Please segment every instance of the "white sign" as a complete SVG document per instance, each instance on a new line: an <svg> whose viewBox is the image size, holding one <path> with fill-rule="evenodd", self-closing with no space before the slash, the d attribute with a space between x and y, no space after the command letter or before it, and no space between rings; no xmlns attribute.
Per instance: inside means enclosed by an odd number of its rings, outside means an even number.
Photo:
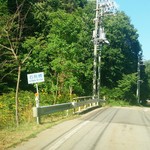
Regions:
<svg viewBox="0 0 150 150"><path fill-rule="evenodd" d="M37 83L40 82L44 82L44 72L38 72L40 73L35 73L29 74L27 75L28 83L29 84Z"/></svg>

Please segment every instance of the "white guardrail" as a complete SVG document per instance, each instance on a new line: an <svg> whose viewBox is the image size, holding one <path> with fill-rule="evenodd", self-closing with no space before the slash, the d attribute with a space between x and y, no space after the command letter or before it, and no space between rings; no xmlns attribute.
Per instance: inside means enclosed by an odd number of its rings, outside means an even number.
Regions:
<svg viewBox="0 0 150 150"><path fill-rule="evenodd" d="M74 114L76 110L75 109L78 108L78 112L80 112L82 107L85 111L88 107L88 109L93 107L100 106L100 102L101 103L105 102L105 100L101 100L96 98L94 99L90 96L83 96L85 97L81 97L73 98L73 102L68 103L58 104L54 105L46 106L33 107L33 117L37 117L37 124L41 123L40 122L40 117L43 115L51 114L57 112L63 111L65 110L74 109L74 110Z"/></svg>

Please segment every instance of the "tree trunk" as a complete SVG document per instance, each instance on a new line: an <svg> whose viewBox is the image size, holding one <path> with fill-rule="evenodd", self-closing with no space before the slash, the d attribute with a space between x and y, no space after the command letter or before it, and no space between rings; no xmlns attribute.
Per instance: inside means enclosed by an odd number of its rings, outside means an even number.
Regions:
<svg viewBox="0 0 150 150"><path fill-rule="evenodd" d="M18 70L18 76L16 88L16 94L15 98L16 104L16 124L18 128L19 125L19 102L18 98L19 88L20 80L21 70L21 66L19 63Z"/></svg>

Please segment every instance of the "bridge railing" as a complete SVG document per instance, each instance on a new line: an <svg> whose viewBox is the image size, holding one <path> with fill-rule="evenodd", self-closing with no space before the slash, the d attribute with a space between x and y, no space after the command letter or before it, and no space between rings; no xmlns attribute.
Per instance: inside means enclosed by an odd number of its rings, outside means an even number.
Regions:
<svg viewBox="0 0 150 150"><path fill-rule="evenodd" d="M54 105L45 106L33 107L33 117L37 117L37 122L39 125L40 121L40 117L44 115L52 114L53 113L62 111L72 109L74 110L73 113L79 112L83 109L86 110L88 108L97 107L95 106L100 106L101 102L102 103L106 101L102 100L96 98L94 99L90 96L83 96L85 97L81 97L73 98L73 102L67 103L58 104Z"/></svg>

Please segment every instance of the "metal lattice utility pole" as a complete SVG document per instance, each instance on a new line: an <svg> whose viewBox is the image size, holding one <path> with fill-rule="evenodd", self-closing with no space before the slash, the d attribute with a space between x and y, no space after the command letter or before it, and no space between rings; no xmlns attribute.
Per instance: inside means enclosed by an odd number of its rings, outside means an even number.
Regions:
<svg viewBox="0 0 150 150"><path fill-rule="evenodd" d="M115 4L116 3L111 0L96 0L96 7L95 12L96 10L96 16L94 20L95 26L95 28L93 32L93 37L94 49L94 53L93 70L93 99L97 97L97 95L99 100L100 96L99 94L100 88L100 80L101 74L100 76L101 64L101 50L103 43L105 43L109 44L109 43L105 36L104 28L102 24L102 20L105 14L106 15L112 13L114 13L114 10L116 10Z"/></svg>

